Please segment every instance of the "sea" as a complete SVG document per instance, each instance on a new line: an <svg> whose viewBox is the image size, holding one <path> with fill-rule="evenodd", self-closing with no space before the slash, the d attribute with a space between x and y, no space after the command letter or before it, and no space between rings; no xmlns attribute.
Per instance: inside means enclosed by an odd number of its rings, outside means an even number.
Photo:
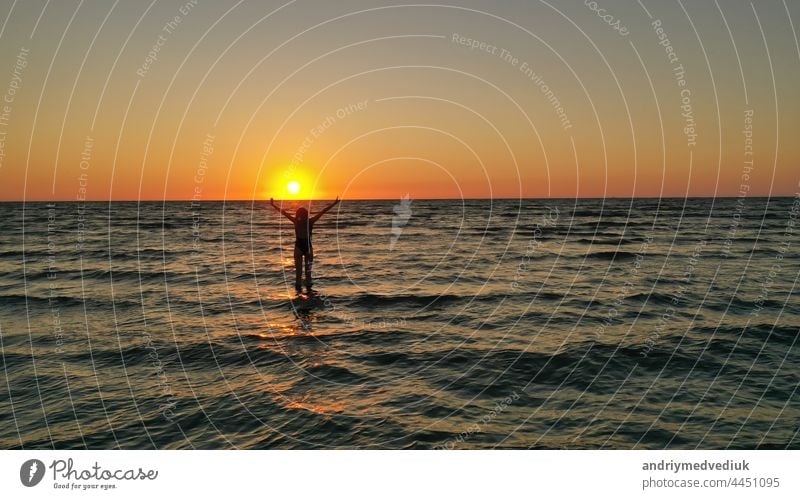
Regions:
<svg viewBox="0 0 800 499"><path fill-rule="evenodd" d="M0 365L0 449L800 449L800 315L799 198L416 200L344 201L318 221L313 236L316 299L295 298L292 226L267 201L0 203ZM293 211L300 203L287 201L282 207Z"/></svg>

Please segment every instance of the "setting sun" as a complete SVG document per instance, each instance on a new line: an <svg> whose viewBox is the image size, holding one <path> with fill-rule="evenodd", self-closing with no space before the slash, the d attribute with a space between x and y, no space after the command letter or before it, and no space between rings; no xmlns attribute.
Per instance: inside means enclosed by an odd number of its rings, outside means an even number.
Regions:
<svg viewBox="0 0 800 499"><path fill-rule="evenodd" d="M297 200L301 198L307 200L314 199L319 194L317 182L312 173L306 170L294 167L283 170L276 169L275 174L265 188L262 195L266 198L286 199Z"/></svg>

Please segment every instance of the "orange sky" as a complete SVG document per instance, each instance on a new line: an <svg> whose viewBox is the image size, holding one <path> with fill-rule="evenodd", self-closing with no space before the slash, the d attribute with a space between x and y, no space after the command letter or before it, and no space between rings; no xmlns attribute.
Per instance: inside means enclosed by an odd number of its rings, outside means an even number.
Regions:
<svg viewBox="0 0 800 499"><path fill-rule="evenodd" d="M629 34L621 35L580 2L546 4L459 2L450 7L401 7L389 2L327 2L311 10L297 2L277 11L262 5L201 2L187 10L182 2L98 6L65 2L24 2L3 8L0 56L0 174L0 200L151 199L262 199L287 197L289 180L301 182L300 197L353 199L514 197L736 196L744 182L748 195L792 195L799 190L798 155L800 56L787 16L800 20L800 7L768 8L746 2L685 6L650 1L644 10L619 1L601 2L627 26Z"/></svg>

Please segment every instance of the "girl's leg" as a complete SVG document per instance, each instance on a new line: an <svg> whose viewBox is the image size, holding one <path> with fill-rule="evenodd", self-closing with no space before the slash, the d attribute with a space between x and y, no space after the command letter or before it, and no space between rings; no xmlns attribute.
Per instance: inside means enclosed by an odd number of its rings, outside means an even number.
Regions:
<svg viewBox="0 0 800 499"><path fill-rule="evenodd" d="M298 293L301 292L301 281L303 265L303 255L299 248L295 247L294 252L295 274L295 289Z"/></svg>
<svg viewBox="0 0 800 499"><path fill-rule="evenodd" d="M312 277L313 255L313 247L305 256L305 281L307 289L311 289L313 284Z"/></svg>

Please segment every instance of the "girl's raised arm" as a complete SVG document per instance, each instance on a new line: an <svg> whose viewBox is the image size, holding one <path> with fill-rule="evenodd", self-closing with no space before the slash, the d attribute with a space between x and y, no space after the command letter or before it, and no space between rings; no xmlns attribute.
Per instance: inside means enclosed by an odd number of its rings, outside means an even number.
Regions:
<svg viewBox="0 0 800 499"><path fill-rule="evenodd" d="M295 218L288 212L285 210L279 208L275 203L273 198L270 199L271 206L282 214L294 223L296 222Z"/></svg>
<svg viewBox="0 0 800 499"><path fill-rule="evenodd" d="M337 204L340 202L338 195L335 201L334 201L326 207L321 211L312 217L311 218L312 222L315 222L331 209Z"/></svg>

